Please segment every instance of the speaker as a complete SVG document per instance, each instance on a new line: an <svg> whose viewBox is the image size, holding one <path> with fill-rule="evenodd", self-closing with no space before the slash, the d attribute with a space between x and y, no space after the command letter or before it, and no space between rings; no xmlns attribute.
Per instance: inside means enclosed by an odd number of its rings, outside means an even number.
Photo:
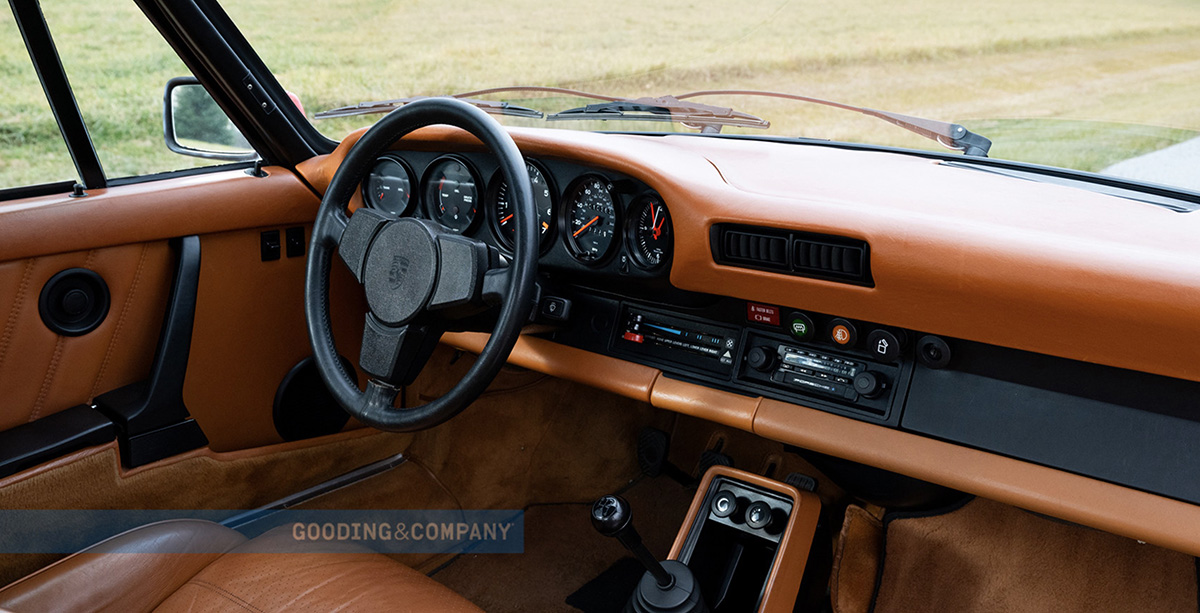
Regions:
<svg viewBox="0 0 1200 613"><path fill-rule="evenodd" d="M101 276L92 270L81 268L72 268L61 271L49 279L42 290L39 299L39 312L43 322L51 331L63 336L78 336L86 334L97 328L105 319L109 310L111 297L107 285Z"/></svg>
<svg viewBox="0 0 1200 613"><path fill-rule="evenodd" d="M311 356L303 359L286 374L277 389L273 409L273 419L276 430L285 441L295 441L339 432L349 420L350 415L340 407L321 377L314 360ZM351 374L356 373L353 366L345 356L339 356L342 366Z"/></svg>

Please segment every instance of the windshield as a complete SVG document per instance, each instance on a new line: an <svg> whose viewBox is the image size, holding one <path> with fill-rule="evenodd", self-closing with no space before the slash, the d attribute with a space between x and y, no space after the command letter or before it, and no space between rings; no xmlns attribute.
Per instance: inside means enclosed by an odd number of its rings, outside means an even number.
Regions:
<svg viewBox="0 0 1200 613"><path fill-rule="evenodd" d="M519 85L577 89L619 99L659 98L707 90L758 90L787 93L957 124L992 141L991 157L1051 165L1200 190L1200 5L1192 0L963 2L959 0L926 0L920 3L751 0L735 3L704 0L565 2L453 0L396 2L356 0L309 4L302 11L277 0L243 0L224 7L286 89L297 95L317 129L335 140L383 115L371 114L315 119L319 113L347 105ZM760 118L770 127L725 124L720 132L813 138L943 151L946 144L860 113L788 99L741 95L714 95L685 100ZM694 133L705 127L695 122L634 120L628 112L604 121L591 112L571 117L497 116L506 124L549 128ZM551 115L595 104L598 100L551 92L510 92L478 96Z"/></svg>

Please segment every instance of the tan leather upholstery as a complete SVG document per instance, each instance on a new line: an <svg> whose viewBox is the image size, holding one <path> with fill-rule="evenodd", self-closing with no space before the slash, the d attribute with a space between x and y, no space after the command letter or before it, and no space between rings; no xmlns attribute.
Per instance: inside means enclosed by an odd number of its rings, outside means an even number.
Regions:
<svg viewBox="0 0 1200 613"><path fill-rule="evenodd" d="M11 428L79 404L87 403L97 395L146 378L155 350L172 274L173 256L166 242L151 242L38 257L0 263L0 430ZM40 293L47 281L60 271L81 266L102 275L112 295L108 315L98 328L82 336L70 337L56 335L41 322L38 305Z"/></svg>
<svg viewBox="0 0 1200 613"><path fill-rule="evenodd" d="M479 609L449 589L387 557L350 545L331 553L284 552L294 548L287 530L275 531L249 541L236 532L211 522L180 520L152 524L126 532L72 556L0 590L0 607L16 613L36 613L45 611L142 612L220 611L265 613L277 611L406 611L479 613Z"/></svg>
<svg viewBox="0 0 1200 613"><path fill-rule="evenodd" d="M247 540L238 533L211 522L187 520L174 520L147 525L113 537L47 567L0 590L0 606L18 613L30 613L56 611L135 612L151 610L221 554ZM168 550L175 553L154 553Z"/></svg>

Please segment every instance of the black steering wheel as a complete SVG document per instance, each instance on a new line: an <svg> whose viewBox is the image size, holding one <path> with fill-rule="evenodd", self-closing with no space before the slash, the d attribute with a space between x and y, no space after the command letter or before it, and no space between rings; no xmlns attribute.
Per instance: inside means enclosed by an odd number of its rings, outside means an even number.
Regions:
<svg viewBox="0 0 1200 613"><path fill-rule="evenodd" d="M458 414L480 395L502 368L533 308L538 254L537 217L524 159L509 134L495 120L476 107L452 98L428 98L402 106L379 121L352 147L331 181L319 208L312 233L305 280L305 307L308 332L318 369L331 392L344 409L367 425L390 431L410 431L432 427ZM407 133L435 123L453 126L469 131L496 155L510 190L517 226L512 263L507 262L496 249L428 220L396 217L364 206L350 216L346 206L380 154ZM489 341L464 377L445 395L421 407L393 408L400 387L413 382L452 323L497 305L501 307ZM334 249L364 289L368 305L358 366L370 376L364 392L339 360L332 334L329 307L330 267Z"/></svg>

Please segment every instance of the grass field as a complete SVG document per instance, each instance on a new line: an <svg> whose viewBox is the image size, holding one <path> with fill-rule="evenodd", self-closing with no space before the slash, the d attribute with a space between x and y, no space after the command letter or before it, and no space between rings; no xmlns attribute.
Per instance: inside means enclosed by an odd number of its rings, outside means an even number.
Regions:
<svg viewBox="0 0 1200 613"><path fill-rule="evenodd" d="M1196 0L1154 0L1139 2L1014 0L1007 2L928 0L912 4L875 0L748 0L732 3L713 0L609 1L343 0L299 5L292 0L239 0L226 8L287 89L298 93L309 113L352 102L516 84L556 85L630 97L724 88L778 90L963 123L994 139L993 156L1092 170L1196 136L1200 120L1200 6ZM161 138L161 92L167 78L187 73L131 2L46 0L42 3L108 175L118 177L200 164L167 152ZM8 15L0 19L0 70L6 88L0 100L0 187L73 177L74 172ZM742 98L703 100L735 107L771 120L773 133L927 148L938 146L877 120L793 102ZM316 122L321 131L335 138L375 118ZM599 127L672 130L669 124L626 124ZM576 100L526 100L559 111Z"/></svg>

